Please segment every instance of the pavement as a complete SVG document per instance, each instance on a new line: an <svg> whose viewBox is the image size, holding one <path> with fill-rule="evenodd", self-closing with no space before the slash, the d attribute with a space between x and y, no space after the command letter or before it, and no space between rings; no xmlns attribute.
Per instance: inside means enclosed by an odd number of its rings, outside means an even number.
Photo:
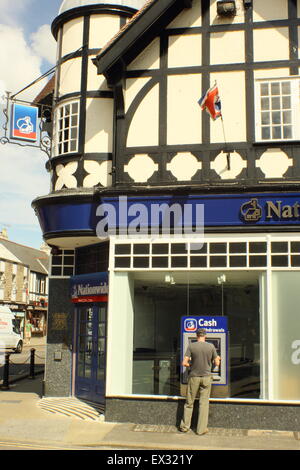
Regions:
<svg viewBox="0 0 300 470"><path fill-rule="evenodd" d="M120 452L143 450L160 451L165 454L173 451L196 453L201 450L300 450L300 432L285 431L209 428L209 433L202 436L196 435L192 430L187 433L180 433L175 426L165 426L130 423L120 423L106 422L105 417L93 409L93 413L86 412L88 405L72 397L67 405L68 399L64 398L48 399L42 396L43 374L39 374L33 379L25 378L17 380L10 384L9 390L0 390L0 447L11 446L28 446L32 449L44 450L49 449L56 450L82 449L89 450L104 449L108 450L116 449ZM76 409L72 400L79 404Z"/></svg>

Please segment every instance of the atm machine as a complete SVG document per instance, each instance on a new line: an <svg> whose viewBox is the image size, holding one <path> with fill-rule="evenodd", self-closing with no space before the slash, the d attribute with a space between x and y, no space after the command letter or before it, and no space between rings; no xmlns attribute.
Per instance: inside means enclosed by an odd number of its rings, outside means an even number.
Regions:
<svg viewBox="0 0 300 470"><path fill-rule="evenodd" d="M221 358L221 362L219 367L212 367L213 382L212 387L211 397L225 398L230 396L228 380L228 334L227 317L223 316L187 316L181 318L181 364L188 346L189 342L196 342L197 340L196 332L198 328L203 328L207 331L206 342L210 342L215 346L217 353ZM188 378L188 368L181 366L181 381L180 388L182 397L186 395L186 389Z"/></svg>

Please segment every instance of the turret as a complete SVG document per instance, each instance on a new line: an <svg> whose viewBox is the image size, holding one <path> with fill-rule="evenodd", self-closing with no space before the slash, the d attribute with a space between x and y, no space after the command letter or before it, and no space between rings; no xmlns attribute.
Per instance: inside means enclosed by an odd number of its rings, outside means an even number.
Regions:
<svg viewBox="0 0 300 470"><path fill-rule="evenodd" d="M52 175L52 192L67 189L91 188L98 185L105 187L111 186L112 175L113 129L114 98L113 93L108 87L104 76L97 75L97 70L92 60L95 56L120 29L133 14L144 4L144 0L104 0L100 2L93 0L64 0L60 8L58 17L54 21L52 25L52 32L57 41L57 66L54 99L54 116L52 158L48 164Z"/></svg>

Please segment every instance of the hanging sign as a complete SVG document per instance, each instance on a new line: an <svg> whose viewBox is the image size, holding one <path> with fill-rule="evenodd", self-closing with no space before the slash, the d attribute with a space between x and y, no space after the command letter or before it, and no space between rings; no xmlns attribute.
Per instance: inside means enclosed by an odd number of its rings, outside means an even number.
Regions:
<svg viewBox="0 0 300 470"><path fill-rule="evenodd" d="M17 139L34 142L38 141L37 140L38 126L38 107L14 103L12 106L12 122L11 137Z"/></svg>

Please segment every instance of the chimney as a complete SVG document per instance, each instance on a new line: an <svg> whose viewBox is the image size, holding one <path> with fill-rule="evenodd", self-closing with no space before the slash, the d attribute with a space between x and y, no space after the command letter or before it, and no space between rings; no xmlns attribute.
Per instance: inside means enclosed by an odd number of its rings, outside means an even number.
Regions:
<svg viewBox="0 0 300 470"><path fill-rule="evenodd" d="M8 233L6 228L5 229L4 227L0 233L0 238L8 239Z"/></svg>

